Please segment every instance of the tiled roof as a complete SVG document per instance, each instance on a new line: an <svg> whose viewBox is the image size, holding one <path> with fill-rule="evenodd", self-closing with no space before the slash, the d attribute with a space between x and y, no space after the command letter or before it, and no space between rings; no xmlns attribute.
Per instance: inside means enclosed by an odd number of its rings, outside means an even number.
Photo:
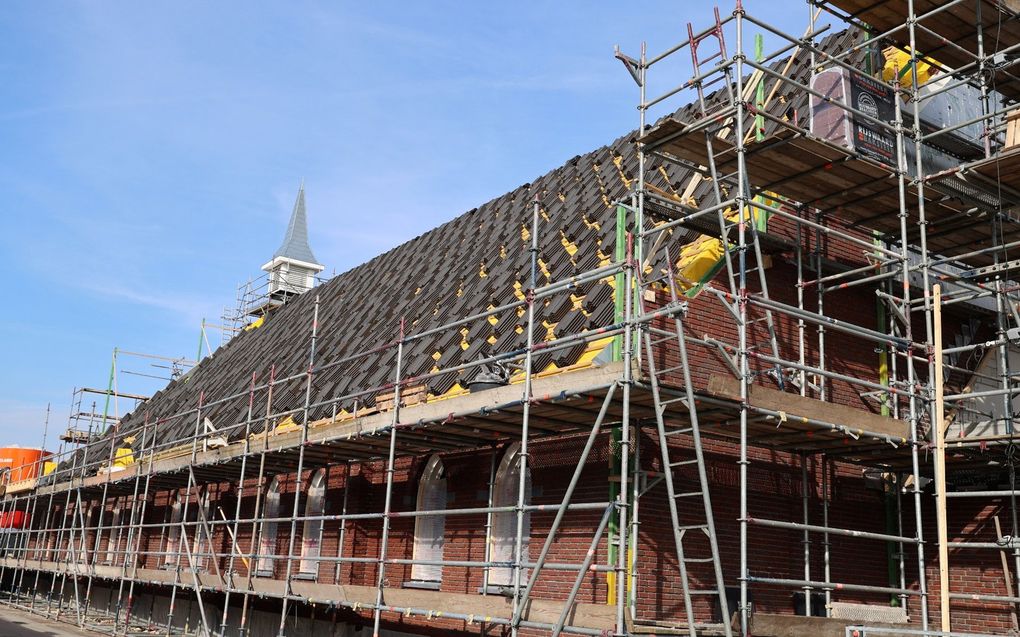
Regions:
<svg viewBox="0 0 1020 637"><path fill-rule="evenodd" d="M320 299L319 330L316 346L316 369L395 339L402 317L411 335L514 300L529 285L529 232L534 198L540 201L540 285L591 269L614 252L615 210L612 204L625 196L638 171L633 131L610 144L570 160L562 166L334 278L276 310L261 328L239 334L181 379L171 383L122 421L120 431L127 436L145 421L159 422L157 442L173 441L194 434L196 417L169 418L197 406L201 395L206 396L204 413L220 428L243 421L248 408L247 391L254 372L259 383L266 383L274 365L277 378L296 376L294 381L274 389L273 412L298 408L304 404L304 371L308 368L313 306L317 295ZM525 346L525 334L517 332L526 320L511 312L494 323L481 319L464 328L408 344L404 352L404 378L473 361L486 352L508 352ZM572 299L565 295L537 307L538 319L558 335L613 322L612 286L601 281L580 286ZM396 349L387 347L369 356L316 373L311 394L312 404L364 389L384 386L394 378ZM673 165L650 158L646 174L653 187L680 195L691 173ZM584 345L554 353L538 354L536 363L539 370L553 361L561 366L573 363L584 352ZM464 378L453 372L427 380L430 394L443 394ZM842 49L860 40L856 31L829 36L821 46L829 50ZM779 115L804 103L777 99L773 109ZM256 416L266 412L266 394L260 391L253 407ZM333 406L325 405L312 410L311 419L329 416ZM794 64L793 73L807 74L807 59ZM682 119L694 116L693 104L675 113ZM360 397L359 406L373 405L373 394ZM235 394L239 399L210 405L211 401ZM707 180L695 194L698 199L708 192ZM353 399L336 408L352 410ZM300 228L292 221L294 235L303 229L303 214ZM302 195L294 211L303 210Z"/></svg>

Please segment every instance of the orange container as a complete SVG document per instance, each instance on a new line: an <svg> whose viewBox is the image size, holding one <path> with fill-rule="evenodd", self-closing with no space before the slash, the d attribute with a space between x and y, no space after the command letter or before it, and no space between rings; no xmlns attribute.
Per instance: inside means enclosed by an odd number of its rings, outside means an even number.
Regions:
<svg viewBox="0 0 1020 637"><path fill-rule="evenodd" d="M25 511L5 511L0 514L0 528L7 529L22 529L27 528L29 517Z"/></svg>
<svg viewBox="0 0 1020 637"><path fill-rule="evenodd" d="M10 469L10 475L7 482L16 482L37 477L41 471L43 461L51 456L50 452L37 448L29 448L13 446L0 448L0 469Z"/></svg>

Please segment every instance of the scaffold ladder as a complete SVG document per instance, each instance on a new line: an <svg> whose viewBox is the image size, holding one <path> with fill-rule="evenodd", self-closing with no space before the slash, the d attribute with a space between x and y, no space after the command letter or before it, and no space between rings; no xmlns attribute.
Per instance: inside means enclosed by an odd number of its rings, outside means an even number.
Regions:
<svg viewBox="0 0 1020 637"><path fill-rule="evenodd" d="M696 88L703 115L705 111L705 89L713 84L724 81L731 104L733 99L730 66L713 79L706 82L704 78L712 73L713 68L709 65L713 62L717 65L725 62L727 58L724 30L717 5L714 9L714 25L696 34L691 23L687 24L689 50L691 55L693 71L693 78L690 83ZM698 55L700 44L708 40L714 40L718 49L703 57Z"/></svg>
<svg viewBox="0 0 1020 637"><path fill-rule="evenodd" d="M684 325L688 303L679 300L671 264L668 270L670 296L668 330L650 325L644 332L648 379L651 385L661 461L661 477L665 484L683 597L687 631L691 637L697 637L699 630L709 628L731 637L732 631L711 500L706 466L702 446L697 408L694 395ZM722 625L696 622L694 597L714 597ZM657 369L655 355L656 347L675 343L679 353L679 365ZM673 473L694 467L696 474L696 485L679 490ZM686 426L667 425L667 413L678 406L687 412ZM683 389L678 395L664 395L664 386L678 372L682 375ZM702 587L695 588L689 571L691 567L709 572L698 577ZM666 250L666 261L671 262Z"/></svg>
<svg viewBox="0 0 1020 637"><path fill-rule="evenodd" d="M722 241L725 253L725 257L728 261L735 255L738 260L739 272L744 273L731 291L737 303L747 303L748 291L746 285L752 277L756 278L759 288L758 294L765 299L770 299L766 273L767 261L762 250L758 225L759 215L765 215L764 211L758 211L756 215L754 205L745 205L747 212L740 212L733 219L729 219L720 211L723 230ZM773 314L769 308L763 308L761 317L746 319L745 329L752 328L758 324L764 324L768 337L767 342L754 342L749 344L748 349L752 351L760 349L766 346L771 350L771 357L775 360L781 359ZM775 363L770 372L781 390L785 388L785 378L779 365ZM752 253L753 263L748 265L748 250ZM735 232L738 236L736 242L730 240ZM744 235L743 240L738 237L742 231Z"/></svg>
<svg viewBox="0 0 1020 637"><path fill-rule="evenodd" d="M759 239L759 232L764 226L766 212L760 209L760 198L752 199L749 192L741 192L736 199L737 211L720 206L718 217L730 293L737 303L746 303L746 283L754 276L757 280L760 296L769 299L767 278L765 273L766 263ZM731 108L737 99L749 99L750 90L738 97L734 96L732 66L725 67L713 79L706 82L705 78L713 73L713 64L718 65L727 61L725 35L718 7L714 7L714 25L696 34L690 22L687 26L688 42L694 75L689 83L697 89L699 110L702 117L710 117L704 89L713 83L724 82L726 103ZM715 127L706 128L704 132L707 150L708 168L717 206L724 201L715 159L714 145L717 135L735 135L736 128L731 117L723 121L721 132L715 132ZM764 309L762 317L749 320L746 328L762 322L765 326L772 357L778 359L780 354L772 310ZM780 389L784 389L785 379L779 366L775 365L771 371ZM710 42L717 46L708 56L699 55L699 47ZM754 350L766 346L765 342L752 344L749 349ZM753 263L748 267L748 249L753 256ZM738 258L738 268L734 269L733 256Z"/></svg>

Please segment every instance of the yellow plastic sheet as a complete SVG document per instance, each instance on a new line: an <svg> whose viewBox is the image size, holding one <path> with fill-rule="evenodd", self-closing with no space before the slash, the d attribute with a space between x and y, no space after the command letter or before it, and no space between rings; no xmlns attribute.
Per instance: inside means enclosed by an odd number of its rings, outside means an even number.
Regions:
<svg viewBox="0 0 1020 637"><path fill-rule="evenodd" d="M884 81L891 84L895 81L898 71L900 84L905 87L913 87L913 75L911 67L913 61L909 52L893 47L888 47L882 51L885 61L882 76ZM934 67L920 58L917 62L917 74L918 82L922 85L931 79L939 71Z"/></svg>
<svg viewBox="0 0 1020 637"><path fill-rule="evenodd" d="M681 291L688 297L696 297L704 285L716 275L723 265L726 249L723 243L720 239L701 234L697 239L683 246L679 258L675 264L677 283ZM766 212L755 209L753 216L759 230L765 229L761 223L766 219ZM725 218L732 222L736 220L736 213L731 209L727 209L724 213ZM750 210L745 206L743 218L746 220L752 217Z"/></svg>

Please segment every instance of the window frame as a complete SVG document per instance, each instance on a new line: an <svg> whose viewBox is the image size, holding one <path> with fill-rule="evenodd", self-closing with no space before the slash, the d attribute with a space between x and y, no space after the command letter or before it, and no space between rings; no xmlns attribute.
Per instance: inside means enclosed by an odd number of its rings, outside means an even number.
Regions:
<svg viewBox="0 0 1020 637"><path fill-rule="evenodd" d="M103 562L105 564L114 564L117 558L121 535L122 506L116 501L111 511L111 522L107 539L107 544Z"/></svg>
<svg viewBox="0 0 1020 637"><path fill-rule="evenodd" d="M305 519L303 523L299 564L296 576L305 579L318 579L324 524L323 519L306 519L324 515L326 507L327 477L325 468L320 468L313 475L309 482L304 509ZM314 545L308 541L314 535Z"/></svg>
<svg viewBox="0 0 1020 637"><path fill-rule="evenodd" d="M208 486L203 486L200 490L194 509L194 514L195 530L192 535L191 559L195 568L200 570L206 568L207 560L211 557L216 558L212 555L207 555L201 545L208 542L210 549L207 553L212 553L212 539L207 533L209 523L211 496ZM202 523L203 518L206 524Z"/></svg>
<svg viewBox="0 0 1020 637"><path fill-rule="evenodd" d="M280 479L278 475L273 477L267 489L262 509L262 519L259 530L257 558L255 560L255 577L272 577L275 571L276 561L276 548L278 537L279 523L275 521L267 521L267 519L280 517Z"/></svg>
<svg viewBox="0 0 1020 637"><path fill-rule="evenodd" d="M416 500L415 511L445 510L449 501L448 483L445 465L438 454L433 454L429 459L419 479ZM446 515L425 516L416 515L412 545L412 561L421 559L431 561L442 561L444 552ZM442 583L443 565L411 563L411 583L429 584L435 587ZM430 533L428 543L425 533Z"/></svg>
<svg viewBox="0 0 1020 637"><path fill-rule="evenodd" d="M181 526L184 514L182 499L181 495L178 493L174 495L168 511L167 531L164 541L163 559L161 564L161 568L168 569L176 568L176 555L181 551Z"/></svg>
<svg viewBox="0 0 1020 637"><path fill-rule="evenodd" d="M520 488L521 444L518 440L507 447L496 473L493 485L493 507L516 507ZM491 548L489 562L514 562L517 515L516 511L493 512L489 540ZM504 589L513 585L514 566L502 567L491 566L488 571L487 585L496 589ZM525 510L522 533L522 560L528 562L531 530L531 513ZM530 505L533 494L533 487L530 465L525 473L525 492L524 505ZM524 569L522 579L527 579L528 570Z"/></svg>

